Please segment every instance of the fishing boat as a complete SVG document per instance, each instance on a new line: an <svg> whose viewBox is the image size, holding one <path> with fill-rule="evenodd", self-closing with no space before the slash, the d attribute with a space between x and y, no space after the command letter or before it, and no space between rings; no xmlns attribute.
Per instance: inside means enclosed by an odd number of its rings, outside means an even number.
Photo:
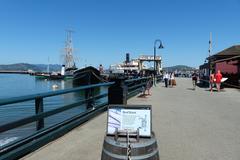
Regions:
<svg viewBox="0 0 240 160"><path fill-rule="evenodd" d="M73 79L73 75L74 73L77 69L77 66L76 68L75 63L73 67L66 68L65 70L65 65L63 65L61 72L61 76L62 74L65 80L69 79Z"/></svg>
<svg viewBox="0 0 240 160"><path fill-rule="evenodd" d="M60 80L64 79L64 75L59 74L61 73L52 72L47 78L49 80Z"/></svg>
<svg viewBox="0 0 240 160"><path fill-rule="evenodd" d="M48 73L41 73L35 74L35 78L41 80L39 79L45 80L43 79L50 80L60 80L65 78L65 76L64 76L59 73L56 73L54 72L50 74Z"/></svg>
<svg viewBox="0 0 240 160"><path fill-rule="evenodd" d="M38 79L47 79L49 77L49 73L38 72L34 74L35 78Z"/></svg>
<svg viewBox="0 0 240 160"><path fill-rule="evenodd" d="M97 69L91 66L86 67L81 69L76 70L73 75L73 84L77 86L86 85L95 84L99 83L104 82L104 80L100 74L100 71Z"/></svg>

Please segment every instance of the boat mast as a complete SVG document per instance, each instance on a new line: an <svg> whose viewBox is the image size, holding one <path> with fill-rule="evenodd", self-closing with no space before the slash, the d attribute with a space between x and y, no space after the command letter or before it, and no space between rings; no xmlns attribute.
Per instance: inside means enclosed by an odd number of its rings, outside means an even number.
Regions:
<svg viewBox="0 0 240 160"><path fill-rule="evenodd" d="M64 69L71 68L76 68L73 55L73 49L72 36L73 30L68 30L70 29L66 30L66 37L65 48L64 63L66 68Z"/></svg>
<svg viewBox="0 0 240 160"><path fill-rule="evenodd" d="M48 62L47 69L47 73L50 73L49 66L49 56L48 58Z"/></svg>

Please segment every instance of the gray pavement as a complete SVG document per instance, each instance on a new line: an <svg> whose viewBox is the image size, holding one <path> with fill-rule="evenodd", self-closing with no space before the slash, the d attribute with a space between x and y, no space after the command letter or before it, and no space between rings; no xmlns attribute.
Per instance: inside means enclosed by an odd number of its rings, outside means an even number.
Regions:
<svg viewBox="0 0 240 160"><path fill-rule="evenodd" d="M152 89L152 95L145 98L134 97L127 102L130 104L148 104L152 105L153 115L153 129L156 135L158 142L161 160L240 160L240 91L235 89L224 89L221 93L216 92L210 93L206 88L197 88L194 92L191 88L191 79L177 79L177 86L173 88L165 88L162 83ZM47 160L95 160L100 159L102 146L106 125L106 113L104 113L88 122L49 144L23 158L26 160L38 160L42 159Z"/></svg>

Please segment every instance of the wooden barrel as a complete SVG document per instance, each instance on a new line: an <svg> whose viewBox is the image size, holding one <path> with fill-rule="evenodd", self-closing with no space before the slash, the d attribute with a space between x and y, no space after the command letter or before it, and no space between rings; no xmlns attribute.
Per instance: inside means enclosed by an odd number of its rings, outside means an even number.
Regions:
<svg viewBox="0 0 240 160"><path fill-rule="evenodd" d="M153 133L151 138L140 138L138 142L136 140L130 139L131 145L131 159L134 160L159 160L159 155L157 143L157 142L155 137ZM127 145L126 138L121 138L116 141L115 141L113 136L105 136L103 146L101 160L127 160Z"/></svg>

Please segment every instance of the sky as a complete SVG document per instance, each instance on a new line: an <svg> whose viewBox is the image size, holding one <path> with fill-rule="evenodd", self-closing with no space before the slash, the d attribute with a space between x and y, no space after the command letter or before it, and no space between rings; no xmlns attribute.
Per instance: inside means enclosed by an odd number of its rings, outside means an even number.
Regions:
<svg viewBox="0 0 240 160"><path fill-rule="evenodd" d="M78 67L89 65L97 66L102 63L106 69L111 64L119 63L125 60L125 54L130 52L130 58L136 58L140 55L153 55L154 41L159 38L164 45L164 49L158 49L156 54L162 56L164 66L171 66L180 64L197 67L203 63L208 54L208 44L210 31L212 34L212 39L213 53L216 53L224 49L240 43L240 0L0 0L0 64L10 64L22 62L36 64L47 64L49 59L49 63L54 64L62 64L61 56L63 51L66 34L66 29L70 29L74 30L73 36L74 54L77 59L76 63Z"/></svg>

